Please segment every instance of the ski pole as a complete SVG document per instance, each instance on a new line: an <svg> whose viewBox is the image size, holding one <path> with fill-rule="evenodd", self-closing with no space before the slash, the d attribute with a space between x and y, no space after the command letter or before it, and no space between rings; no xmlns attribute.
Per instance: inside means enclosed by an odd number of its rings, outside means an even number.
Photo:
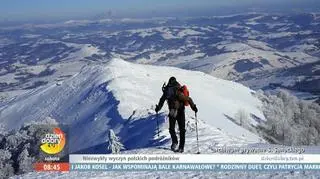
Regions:
<svg viewBox="0 0 320 179"><path fill-rule="evenodd" d="M197 147L198 151L197 154L200 154L199 147L198 133L197 120L197 113L195 113L196 126L196 130L197 142Z"/></svg>
<svg viewBox="0 0 320 179"><path fill-rule="evenodd" d="M159 118L158 112L156 113L157 123L157 134L159 139L159 124L158 119L159 121L158 116Z"/></svg>

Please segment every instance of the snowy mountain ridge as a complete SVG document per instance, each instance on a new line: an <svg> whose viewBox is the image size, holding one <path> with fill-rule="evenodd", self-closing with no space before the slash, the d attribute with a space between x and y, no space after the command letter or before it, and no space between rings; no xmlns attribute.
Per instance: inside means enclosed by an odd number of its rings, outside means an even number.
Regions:
<svg viewBox="0 0 320 179"><path fill-rule="evenodd" d="M56 102L68 111L65 119L58 115L58 111L63 111L42 106L42 110L48 110L41 116L50 115L60 122L68 122L76 136L70 136L70 145L74 145L71 149L75 151L75 147L90 148L79 153L95 152L106 153L107 145L105 139L109 129L113 129L121 139L126 149L120 153L131 154L173 154L169 149L170 143L166 118L167 110L165 105L161 114L157 117L154 112L153 106L160 96L162 83L173 75L182 83L188 85L191 95L199 108L199 140L201 153L213 153L216 147L243 147L258 146L264 143L262 139L230 121L225 115L232 117L237 110L245 108L248 112L264 119L259 109L260 103L252 94L254 92L240 84L219 79L203 73L184 70L172 67L163 67L134 64L118 59L114 59L105 64L92 65L84 68L80 72L64 82L60 85L49 85L13 101L5 108L1 108L0 121L8 124L3 115L10 116L8 110L22 106L20 110L33 104L21 106L21 101L28 101L28 99L36 99L43 95L52 94L48 102ZM252 172L248 173L244 172L189 172L81 172L59 173L41 173L33 172L11 178L37 178L41 177L60 178L128 178L137 177L152 178L160 176L167 178L188 178L201 177L210 178L214 177L225 178L281 178L285 177L302 178L307 178L307 172L287 172L275 173ZM191 110L186 109L186 140L185 153L195 153L197 149L194 115ZM156 132L156 118L161 123L160 130L160 137L158 138ZM60 95L66 92L70 96L69 100ZM255 125L256 121L250 119L250 123ZM86 143L86 141L96 141L96 143ZM64 92L56 94L60 89ZM69 101L69 105L62 103ZM13 112L12 117L17 114Z"/></svg>
<svg viewBox="0 0 320 179"><path fill-rule="evenodd" d="M165 121L168 107L163 107L163 111L158 118L162 124L161 131L162 136L161 140L155 139L156 131L154 106L158 101L162 93L161 86L171 76L176 76L180 83L188 85L190 92L200 111L198 116L201 124L210 126L221 133L232 138L241 136L246 141L257 142L261 140L258 136L248 131L229 120L226 116L233 117L240 108L264 120L263 114L259 109L260 101L252 95L253 91L240 84L219 79L203 73L184 70L172 67L162 67L147 65L134 64L118 59L114 59L105 64L92 65L84 67L79 73L59 84L49 84L15 99L2 105L0 109L0 121L6 130L17 129L26 123L33 121L40 121L50 117L61 123L69 125L71 134L69 141L71 152L88 152L107 153L106 147L108 129L113 129L121 139L127 149L132 149L151 146L158 142L166 142L169 135ZM194 115L191 109L186 109L186 117L190 124L194 123ZM134 143L142 135L146 138L138 144ZM252 124L256 124L255 120L250 118Z"/></svg>

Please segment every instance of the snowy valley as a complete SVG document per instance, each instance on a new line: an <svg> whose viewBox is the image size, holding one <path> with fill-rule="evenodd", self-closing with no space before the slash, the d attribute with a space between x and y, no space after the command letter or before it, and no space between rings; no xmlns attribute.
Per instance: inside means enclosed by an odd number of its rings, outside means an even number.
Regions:
<svg viewBox="0 0 320 179"><path fill-rule="evenodd" d="M286 89L299 97L316 101L319 93L319 65L320 43L319 39L320 19L318 13L270 14L269 13L249 13L220 16L177 18L121 19L74 20L52 24L30 24L18 26L0 26L0 100L7 100L30 89L33 89L53 81L58 82L79 71L83 65L106 59L118 58L137 63L179 67L184 69L200 71L221 78L241 83L253 89L273 90L279 88Z"/></svg>

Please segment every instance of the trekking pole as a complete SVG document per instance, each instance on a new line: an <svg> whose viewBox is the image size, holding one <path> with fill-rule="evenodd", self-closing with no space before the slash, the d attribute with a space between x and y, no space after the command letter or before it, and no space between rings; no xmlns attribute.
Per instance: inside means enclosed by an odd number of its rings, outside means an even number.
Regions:
<svg viewBox="0 0 320 179"><path fill-rule="evenodd" d="M200 154L199 147L198 133L197 120L197 113L195 113L196 126L196 130L197 142L197 147L198 151L197 154Z"/></svg>
<svg viewBox="0 0 320 179"><path fill-rule="evenodd" d="M158 118L159 116L157 111L156 115L157 121L157 134L159 139L159 120L158 122L159 119Z"/></svg>

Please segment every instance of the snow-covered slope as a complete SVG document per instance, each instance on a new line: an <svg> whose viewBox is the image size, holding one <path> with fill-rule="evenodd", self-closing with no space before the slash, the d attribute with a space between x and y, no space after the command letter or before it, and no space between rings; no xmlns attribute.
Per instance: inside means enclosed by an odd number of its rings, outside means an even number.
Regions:
<svg viewBox="0 0 320 179"><path fill-rule="evenodd" d="M246 142L259 142L259 137L230 121L226 116L233 117L241 109L264 120L263 115L259 109L260 101L252 95L253 91L239 84L219 79L200 72L194 72L171 67L162 67L134 64L118 59L114 59L105 64L98 64L85 67L79 73L59 84L46 85L34 91L20 96L14 100L3 104L0 108L0 121L6 130L17 129L25 123L42 120L48 117L54 118L57 122L66 124L70 126L70 137L69 142L71 152L92 152L107 153L106 146L108 129L112 128L121 138L127 149L134 149L154 145L159 145L164 143L168 140L167 123L164 123L167 110L165 105L159 119L162 124L162 138L155 140L156 128L154 106L158 101L162 93L161 88L163 83L171 76L176 76L181 83L188 86L191 94L199 109L198 117L201 122L217 131L217 135L227 140L241 136ZM189 108L186 115L191 127L194 122L193 112ZM137 144L140 135L144 135L144 139ZM253 118L251 123L255 124Z"/></svg>
<svg viewBox="0 0 320 179"><path fill-rule="evenodd" d="M198 60L194 60L186 62L180 61L178 65L174 64L185 69L191 69L201 71L223 79L239 81L245 81L246 77L258 72L263 72L267 73L271 71L275 71L281 69L286 69L296 67L301 65L318 61L318 58L309 55L303 52L279 52L267 46L265 43L253 41L248 41L248 44L242 43L234 43L218 44L217 48L221 50L225 50L225 53L209 57L206 57Z"/></svg>

